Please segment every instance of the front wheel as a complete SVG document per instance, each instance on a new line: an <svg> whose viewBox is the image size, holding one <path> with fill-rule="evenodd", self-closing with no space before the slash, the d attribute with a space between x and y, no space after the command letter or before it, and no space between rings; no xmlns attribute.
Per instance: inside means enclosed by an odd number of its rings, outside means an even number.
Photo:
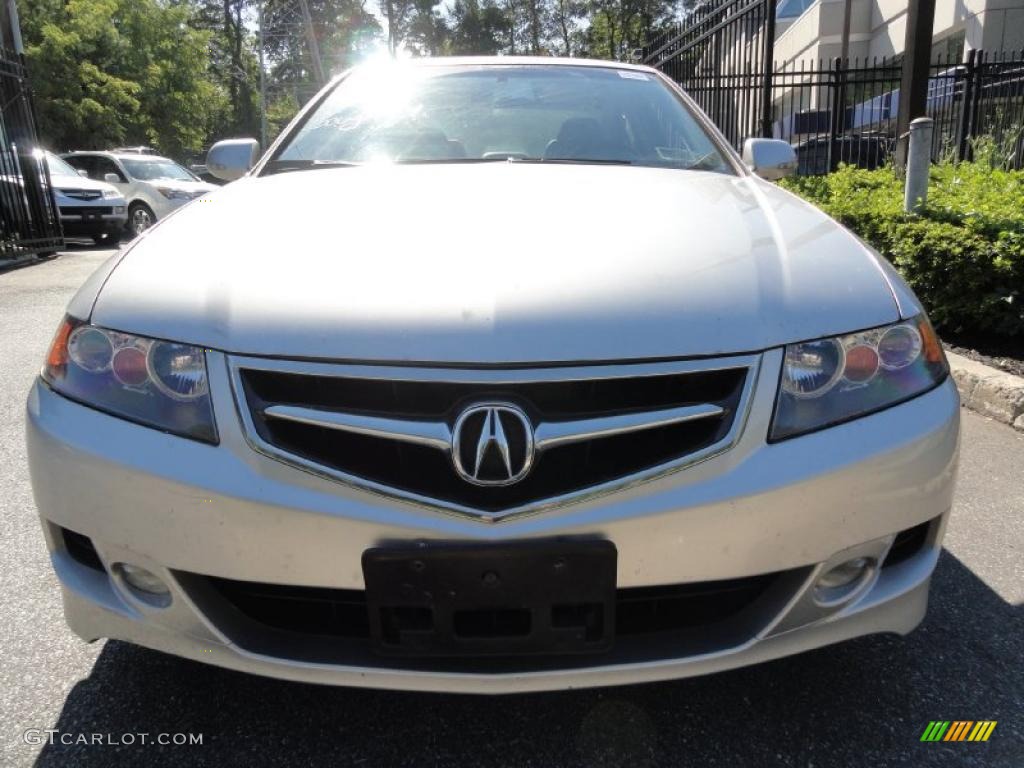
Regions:
<svg viewBox="0 0 1024 768"><path fill-rule="evenodd" d="M137 236L152 226L156 221L156 216L148 206L143 203L134 203L129 207L128 227L132 236Z"/></svg>

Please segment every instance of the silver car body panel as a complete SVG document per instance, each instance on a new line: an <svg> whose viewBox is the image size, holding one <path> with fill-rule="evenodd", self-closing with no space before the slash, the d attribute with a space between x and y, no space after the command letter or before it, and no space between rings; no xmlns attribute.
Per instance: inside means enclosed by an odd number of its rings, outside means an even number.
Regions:
<svg viewBox="0 0 1024 768"><path fill-rule="evenodd" d="M872 256L853 237L816 209L754 178L667 169L499 164L361 167L243 179L219 189L176 215L176 225L155 230L111 275L95 305L92 321L99 325L241 354L317 359L486 365L650 359L747 353L801 340L885 324L900 318L890 284ZM322 221L317 227L253 227L252 221ZM626 185L645 188L644 196L609 194ZM424 237L443 239L444 246L423 251ZM436 201L460 199L459 210L447 210ZM529 215L509 220L509 212L522 210L527 199ZM394 210L402 210L402 226L394 226ZM525 235L498 236L509 227Z"/></svg>
<svg viewBox="0 0 1024 768"><path fill-rule="evenodd" d="M938 535L924 554L881 575L861 597L836 612L787 624L787 617L800 615L801 589L771 623L782 632L699 658L517 675L427 673L396 669L313 665L252 654L232 643L191 601L174 574L186 572L277 584L362 589L361 553L369 547L419 540L508 541L559 536L611 539L618 549L618 583L621 588L740 577L810 566L814 574L844 552L878 541L883 553L894 533L946 514L951 506L959 441L958 398L952 381L897 407L828 430L775 444L766 443L781 354L766 353L744 430L733 449L677 472L606 495L494 525L353 488L253 452L235 415L227 359L212 352L209 369L221 444L213 447L139 427L67 400L37 381L28 403L28 443L34 490L45 522L88 534L106 563L130 562L154 571L175 587L172 608L158 609L139 603L116 577L90 572L70 560L48 528L53 561L64 586L68 621L84 638L117 637L214 663L289 679L398 688L502 692L661 679L724 669L870 632L908 632L923 616L928 578L938 556Z"/></svg>

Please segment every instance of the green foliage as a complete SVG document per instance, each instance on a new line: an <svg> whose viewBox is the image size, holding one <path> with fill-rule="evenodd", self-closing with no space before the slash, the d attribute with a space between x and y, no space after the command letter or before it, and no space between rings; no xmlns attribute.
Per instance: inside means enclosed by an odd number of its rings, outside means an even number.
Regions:
<svg viewBox="0 0 1024 768"><path fill-rule="evenodd" d="M21 0L21 17L28 20L23 31L42 138L52 149L103 148L122 143L152 144L173 155L201 148L215 113L224 108L225 95L206 76L209 34L188 27L189 8L151 0L68 0L67 4L43 0Z"/></svg>
<svg viewBox="0 0 1024 768"><path fill-rule="evenodd" d="M897 267L920 297L938 328L953 332L992 333L1003 336L1024 335L1024 172L995 169L987 162L935 165L931 169L928 206L918 215L903 212L903 187L890 168L870 171L845 166L829 176L787 178L782 185L819 206L876 248Z"/></svg>

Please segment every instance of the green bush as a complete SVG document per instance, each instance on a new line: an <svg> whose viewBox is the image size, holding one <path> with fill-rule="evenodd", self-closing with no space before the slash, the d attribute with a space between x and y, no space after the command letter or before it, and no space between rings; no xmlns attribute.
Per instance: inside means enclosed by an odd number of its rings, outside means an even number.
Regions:
<svg viewBox="0 0 1024 768"><path fill-rule="evenodd" d="M903 212L903 187L890 168L871 171L845 166L828 176L788 178L781 184L815 204L870 243L897 267L925 304L935 325L945 332L1007 336L1024 335L1024 172L994 169L983 163L933 165L930 176L928 205L918 216Z"/></svg>

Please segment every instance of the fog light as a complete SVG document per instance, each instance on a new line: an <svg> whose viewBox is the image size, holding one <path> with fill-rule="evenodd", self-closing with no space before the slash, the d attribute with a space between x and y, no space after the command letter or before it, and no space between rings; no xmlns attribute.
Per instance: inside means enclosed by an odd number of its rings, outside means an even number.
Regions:
<svg viewBox="0 0 1024 768"><path fill-rule="evenodd" d="M166 584L157 576L144 568L126 563L119 563L114 567L126 584L146 597L153 598L159 603L163 604L169 601L170 591Z"/></svg>
<svg viewBox="0 0 1024 768"><path fill-rule="evenodd" d="M866 557L857 557L842 563L830 569L819 577L815 585L815 601L821 606L831 606L841 603L853 596L874 571L874 560Z"/></svg>

